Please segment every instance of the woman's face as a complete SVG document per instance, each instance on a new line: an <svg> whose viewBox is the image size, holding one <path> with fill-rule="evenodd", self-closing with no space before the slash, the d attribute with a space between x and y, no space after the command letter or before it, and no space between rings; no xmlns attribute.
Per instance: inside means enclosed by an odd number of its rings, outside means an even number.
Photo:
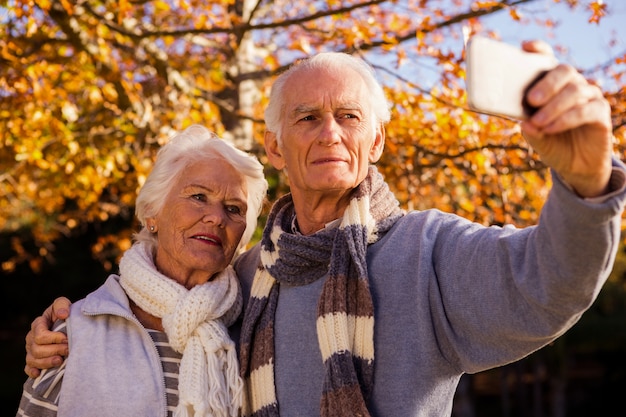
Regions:
<svg viewBox="0 0 626 417"><path fill-rule="evenodd" d="M224 159L213 159L192 163L180 173L167 197L162 210L154 219L147 219L148 228L154 224L158 242L156 258L156 266L160 272L189 288L209 281L215 274L224 270L232 260L246 226L247 192L245 178Z"/></svg>

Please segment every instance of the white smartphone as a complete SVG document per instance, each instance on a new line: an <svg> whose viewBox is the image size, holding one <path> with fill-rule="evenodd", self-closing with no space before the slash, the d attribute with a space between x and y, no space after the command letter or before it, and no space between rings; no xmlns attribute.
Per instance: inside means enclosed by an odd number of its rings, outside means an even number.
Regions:
<svg viewBox="0 0 626 417"><path fill-rule="evenodd" d="M468 105L471 109L482 113L509 117L522 120L532 115L537 110L526 104L525 95L529 88L547 72L557 66L558 62L554 56L537 53L531 53L509 44L480 36L474 36L469 39L466 48L466 84Z"/></svg>

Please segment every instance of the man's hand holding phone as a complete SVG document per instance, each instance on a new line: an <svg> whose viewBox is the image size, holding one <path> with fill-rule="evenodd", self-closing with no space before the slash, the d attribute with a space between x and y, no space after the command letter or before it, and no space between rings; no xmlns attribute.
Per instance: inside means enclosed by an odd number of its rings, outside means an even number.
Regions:
<svg viewBox="0 0 626 417"><path fill-rule="evenodd" d="M557 66L558 62L549 49L543 53L530 52L511 45L481 36L474 36L468 42L466 52L467 93L469 108L482 113L507 117L522 120L532 115L537 110L526 101L526 92L550 70Z"/></svg>
<svg viewBox="0 0 626 417"><path fill-rule="evenodd" d="M534 150L539 153L543 162L556 172L581 197L596 197L607 193L612 170L613 138L610 106L598 87L590 83L573 66L556 63L548 45L539 41L524 42L521 49L481 37L474 37L468 42L467 57L467 72L468 104L474 110L489 114L503 115L521 120L522 133ZM525 102L529 110L524 110Z"/></svg>

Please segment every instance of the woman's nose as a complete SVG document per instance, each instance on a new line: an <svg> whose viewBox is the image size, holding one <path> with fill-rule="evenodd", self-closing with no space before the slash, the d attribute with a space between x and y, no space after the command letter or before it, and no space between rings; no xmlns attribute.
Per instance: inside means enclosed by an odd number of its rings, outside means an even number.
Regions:
<svg viewBox="0 0 626 417"><path fill-rule="evenodd" d="M218 226L223 227L225 224L226 214L224 210L215 208L213 207L206 211L202 219L203 223L212 223Z"/></svg>

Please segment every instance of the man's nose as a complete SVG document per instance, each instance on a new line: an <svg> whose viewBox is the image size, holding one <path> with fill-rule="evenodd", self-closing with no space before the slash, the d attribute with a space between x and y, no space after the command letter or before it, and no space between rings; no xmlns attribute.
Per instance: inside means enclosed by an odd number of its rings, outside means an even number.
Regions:
<svg viewBox="0 0 626 417"><path fill-rule="evenodd" d="M320 131L317 140L319 144L329 146L333 145L341 141L340 127L335 117L331 116L323 117Z"/></svg>

